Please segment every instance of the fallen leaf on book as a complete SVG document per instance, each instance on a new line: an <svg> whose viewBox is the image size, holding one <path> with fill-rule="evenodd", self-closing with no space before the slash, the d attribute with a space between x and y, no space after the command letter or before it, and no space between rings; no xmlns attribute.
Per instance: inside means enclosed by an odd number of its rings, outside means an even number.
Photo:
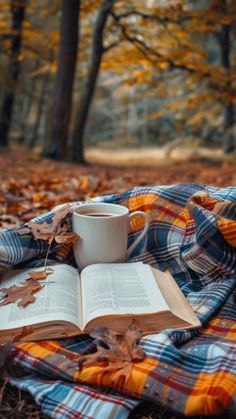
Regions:
<svg viewBox="0 0 236 419"><path fill-rule="evenodd" d="M78 364L80 370L87 367L101 363L106 366L102 369L101 373L107 372L110 373L114 373L113 377L113 381L123 380L126 382L130 376L133 363L142 361L145 355L142 349L138 346L138 342L142 335L142 332L138 325L137 321L133 320L132 321L124 335L120 335L108 328L96 328L91 330L90 335L94 338L99 339L106 347L99 344L97 346L97 352L90 354L84 355L79 359Z"/></svg>
<svg viewBox="0 0 236 419"><path fill-rule="evenodd" d="M49 267L41 271L33 271L28 273L29 278L26 278L26 280L31 280L35 281L42 280L46 279L48 275L52 274L54 271L53 269Z"/></svg>
<svg viewBox="0 0 236 419"><path fill-rule="evenodd" d="M35 298L34 294L38 292L44 285L42 285L35 281L30 279L26 282L22 282L20 286L12 285L11 287L7 288L0 288L0 290L4 295L1 301L0 302L0 306L3 306L12 303L19 301L18 302L17 306L25 308L28 304L35 302Z"/></svg>
<svg viewBox="0 0 236 419"><path fill-rule="evenodd" d="M51 244L54 239L57 243L70 244L79 239L79 236L76 234L71 232L69 226L65 223L61 226L62 221L70 211L70 206L69 204L64 207L58 210L52 218L51 223L44 222L40 224L32 221L28 223L28 227L30 228L35 239L39 239L46 240Z"/></svg>
<svg viewBox="0 0 236 419"><path fill-rule="evenodd" d="M10 365L11 362L17 352L17 348L13 344L19 341L23 338L31 333L32 333L32 329L24 326L19 333L11 337L7 343L3 345L0 345L0 372L1 372Z"/></svg>

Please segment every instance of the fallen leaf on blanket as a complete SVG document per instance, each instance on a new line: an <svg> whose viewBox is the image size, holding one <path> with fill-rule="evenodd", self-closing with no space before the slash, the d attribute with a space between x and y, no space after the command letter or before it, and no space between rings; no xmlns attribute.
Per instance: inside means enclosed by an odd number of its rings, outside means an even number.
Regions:
<svg viewBox="0 0 236 419"><path fill-rule="evenodd" d="M34 239L38 239L47 240L50 244L53 240L54 236L54 228L52 225L45 222L44 222L40 224L32 221L28 223L28 225L32 232Z"/></svg>
<svg viewBox="0 0 236 419"><path fill-rule="evenodd" d="M16 349L13 345L12 343L13 339L11 338L6 344L0 345L0 372L2 372L9 364L11 360L14 356L15 355L17 350Z"/></svg>
<svg viewBox="0 0 236 419"><path fill-rule="evenodd" d="M71 232L69 226L66 224L64 224L61 228L60 232L54 238L57 243L66 244L71 244L77 240L79 239L79 235L78 235L75 233Z"/></svg>
<svg viewBox="0 0 236 419"><path fill-rule="evenodd" d="M63 206L63 207L56 211L56 212L52 219L52 224L56 225L55 226L55 227L59 224L60 224L63 219L67 216L71 209L70 205L68 204L67 204Z"/></svg>
<svg viewBox="0 0 236 419"><path fill-rule="evenodd" d="M100 340L105 346L98 344L97 347L97 352L83 356L79 359L78 364L80 370L86 367L102 363L104 367L102 369L101 373L107 372L109 373L113 373L113 381L123 380L126 382L130 376L132 369L133 362L139 362L143 360L145 355L142 349L137 345L142 335L142 332L136 320L132 320L132 321L124 335L120 335L108 328L96 328L91 330L90 336Z"/></svg>
<svg viewBox="0 0 236 419"><path fill-rule="evenodd" d="M76 234L71 232L69 226L65 223L61 226L62 221L67 215L70 211L70 206L69 204L64 207L58 210L52 218L51 223L44 222L40 224L32 221L28 223L28 227L30 228L35 239L39 239L46 240L51 244L54 239L58 243L70 244L79 239L79 236Z"/></svg>
<svg viewBox="0 0 236 419"><path fill-rule="evenodd" d="M42 280L46 279L46 277L54 272L54 269L53 269L49 267L41 271L33 271L28 273L29 278L25 278L28 280L33 280L35 281Z"/></svg>
<svg viewBox="0 0 236 419"><path fill-rule="evenodd" d="M17 350L14 345L14 343L20 342L24 337L32 333L33 329L25 326L21 328L19 332L14 334L5 344L1 344L0 347L0 372L1 372L10 365L11 362L17 352Z"/></svg>
<svg viewBox="0 0 236 419"><path fill-rule="evenodd" d="M13 285L8 288L0 288L0 290L4 295L1 301L0 302L0 306L4 306L8 304L17 302L18 301L17 305L24 308L25 307L29 304L33 303L35 301L35 297L34 294L38 292L43 286L37 282L32 280L28 280L27 282L20 282L21 286Z"/></svg>

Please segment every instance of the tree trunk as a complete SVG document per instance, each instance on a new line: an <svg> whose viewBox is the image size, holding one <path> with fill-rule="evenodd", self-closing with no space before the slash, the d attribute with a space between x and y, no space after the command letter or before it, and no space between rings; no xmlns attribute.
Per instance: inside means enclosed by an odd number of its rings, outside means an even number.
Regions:
<svg viewBox="0 0 236 419"><path fill-rule="evenodd" d="M80 163L85 163L84 156L83 138L90 107L95 89L96 82L99 71L102 55L104 51L103 40L104 31L108 16L115 0L104 0L99 11L94 27L92 43L92 48L91 59L89 67L88 74L84 89L81 98L76 118L75 126L72 135L72 153L71 160Z"/></svg>
<svg viewBox="0 0 236 419"><path fill-rule="evenodd" d="M79 36L78 38L79 26L79 20L80 0L63 0L62 5L62 14L60 32L60 41L58 59L58 67L53 112L51 135L51 140L49 148L46 153L50 157L60 160L64 160L66 156L69 123L70 121L72 97L72 92L77 55Z"/></svg>
<svg viewBox="0 0 236 419"><path fill-rule="evenodd" d="M231 82L229 81L226 86L227 94L225 109L224 124L224 142L223 147L226 154L234 150L236 146L235 144L235 140L233 132L234 118L234 112L233 95ZM230 24L224 24L222 28L220 36L221 58L222 65L230 74L231 64L231 42L230 38L231 26ZM225 0L221 1L225 4Z"/></svg>
<svg viewBox="0 0 236 419"><path fill-rule="evenodd" d="M49 72L44 75L44 76L41 82L41 89L39 98L36 118L31 137L29 143L29 148L32 149L34 148L37 142L38 138L38 134L39 130L44 107L45 99L48 85L50 77L50 73Z"/></svg>
<svg viewBox="0 0 236 419"><path fill-rule="evenodd" d="M20 134L18 139L18 143L21 144L27 144L27 132L26 134L28 120L33 102L34 100L34 96L37 79L37 77L33 77L29 82L28 93L28 95L25 99L24 112L22 112L21 119L21 123ZM39 62L37 58L34 68L35 71L38 66Z"/></svg>
<svg viewBox="0 0 236 419"><path fill-rule="evenodd" d="M8 140L12 117L15 96L16 88L17 83L20 71L20 64L19 55L21 50L22 40L22 28L24 19L25 11L26 4L27 0L20 0L16 1L12 0L10 2L11 7L12 19L12 32L9 63L9 89L7 86L7 91L4 97L3 102L2 109L0 117L0 146L4 147L8 147L9 142Z"/></svg>

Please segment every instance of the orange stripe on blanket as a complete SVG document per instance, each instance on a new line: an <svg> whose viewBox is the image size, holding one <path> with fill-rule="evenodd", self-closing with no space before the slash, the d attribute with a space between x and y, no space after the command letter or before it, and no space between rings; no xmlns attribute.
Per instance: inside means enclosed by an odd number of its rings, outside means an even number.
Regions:
<svg viewBox="0 0 236 419"><path fill-rule="evenodd" d="M146 212L150 219L159 222L165 222L169 224L173 224L181 228L185 228L186 224L190 219L189 213L180 205L176 203L172 202L165 198L154 195L145 195L147 194L131 197L128 201L128 205L130 209L131 213L138 210ZM131 225L131 230L134 232L138 230L144 226L144 221L142 217L137 216L132 220Z"/></svg>
<svg viewBox="0 0 236 419"><path fill-rule="evenodd" d="M60 368L64 369L60 362L64 359L70 362L73 360L78 358L78 355L74 352L65 349L56 341L43 341L36 343L30 342L19 344L17 348L27 353L33 357L38 361L43 360L49 363L54 366Z"/></svg>
<svg viewBox="0 0 236 419"><path fill-rule="evenodd" d="M194 221L189 212L188 209L184 208L181 213L176 216L176 220L172 224L180 228L185 229L186 229L187 226L192 226L194 225Z"/></svg>
<svg viewBox="0 0 236 419"><path fill-rule="evenodd" d="M217 199L210 197L209 196L209 195L201 193L202 194L197 195L197 194L191 197L190 198L188 201L187 206L189 206L189 204L195 204L200 206L210 211L213 211L215 207L215 205L219 202Z"/></svg>
<svg viewBox="0 0 236 419"><path fill-rule="evenodd" d="M217 336L218 336L222 339L226 340L231 340L236 341L236 328L235 321L231 319L223 318L219 318L217 317L211 321L207 327L202 329L201 334L207 335L211 336L213 331L213 333L217 332Z"/></svg>
<svg viewBox="0 0 236 419"><path fill-rule="evenodd" d="M130 376L125 383L121 378L116 378L116 373L119 372L119 366L114 366L114 372L106 371L105 365L96 365L84 368L80 371L77 362L80 357L77 353L67 350L62 347L55 341L44 341L46 342L30 343L24 343L19 345L18 348L23 351L23 354L28 354L35 359L36 364L42 360L43 361L48 364L56 371L60 371L66 373L73 380L89 384L105 386L134 395L139 396L142 394L146 379L148 378L151 372L156 366L158 362L151 358L146 357L142 362L132 363ZM127 363L128 369L130 365Z"/></svg>
<svg viewBox="0 0 236 419"><path fill-rule="evenodd" d="M236 247L236 221L231 220L227 219L219 219L217 223L219 229L222 234L227 242L233 246Z"/></svg>
<svg viewBox="0 0 236 419"><path fill-rule="evenodd" d="M140 194L140 195L132 197L129 198L127 204L130 211L131 212L139 210L142 211L148 210L153 204L154 203L158 200L158 196L155 194Z"/></svg>
<svg viewBox="0 0 236 419"><path fill-rule="evenodd" d="M135 211L141 211L146 212L150 219L151 220L152 219L150 210L157 199L157 195L153 194L146 194L144 195L140 195L129 198L127 204L131 213ZM135 232L144 227L145 221L144 223L144 218L140 216L139 216L132 218L131 225L131 232Z"/></svg>
<svg viewBox="0 0 236 419"><path fill-rule="evenodd" d="M156 367L157 363L153 358L146 357L142 362L133 363L131 372L129 377L125 383L122 379L116 379L116 373L119 372L119 369L114 370L114 372L108 371L105 370L104 366L93 366L82 369L82 371L75 374L75 379L80 382L107 387L130 394L133 396L139 396L142 394L145 382L149 376L151 371Z"/></svg>
<svg viewBox="0 0 236 419"><path fill-rule="evenodd" d="M232 400L232 397L236 390L235 376L226 372L221 371L210 374L204 373L200 374L198 379L187 402L184 414L188 416L204 414L205 415L215 415L222 414L227 409L228 405Z"/></svg>
<svg viewBox="0 0 236 419"><path fill-rule="evenodd" d="M22 350L37 358L41 359L45 357L49 354L54 353L55 353L62 348L61 347L56 341L47 341L43 342L37 343L30 342L19 344L17 347Z"/></svg>

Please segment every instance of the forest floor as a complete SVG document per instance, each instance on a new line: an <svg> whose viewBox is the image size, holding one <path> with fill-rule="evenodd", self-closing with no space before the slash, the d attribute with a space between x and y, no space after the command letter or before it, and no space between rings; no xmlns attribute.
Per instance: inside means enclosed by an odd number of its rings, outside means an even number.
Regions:
<svg viewBox="0 0 236 419"><path fill-rule="evenodd" d="M2 152L0 158L0 230L17 226L61 203L84 200L101 194L117 193L134 186L157 185L167 185L177 183L195 182L222 187L236 185L236 175L234 159L225 160L213 153L209 156L198 156L197 154L190 159L155 159L146 152L134 154L128 159L117 159L116 152L102 152L102 159L95 153L88 155L90 163L86 166L51 161L24 151L19 152L15 151L10 153ZM3 387L3 379L0 383L2 389L0 393L0 419L46 418L39 410L37 406L29 395L15 389L8 384ZM130 417L144 419L176 419L180 417L148 403L144 403L143 407L138 407Z"/></svg>
<svg viewBox="0 0 236 419"><path fill-rule="evenodd" d="M3 151L0 156L0 229L16 226L50 209L56 205L66 202L85 200L98 195L113 193L117 193L134 186L157 185L167 185L175 183L196 182L221 187L225 186L236 185L235 159L227 160L214 156L214 151L211 157L195 157L187 160L165 159L156 160L152 152L152 157L139 150L136 154L132 154L134 160L132 164L120 157L120 164L118 158L122 153L113 151L105 151L104 155L109 163L101 162L97 154L90 153L90 163L84 166L63 162L57 162L41 158L37 155L25 151L8 153ZM182 155L186 154L183 149Z"/></svg>

